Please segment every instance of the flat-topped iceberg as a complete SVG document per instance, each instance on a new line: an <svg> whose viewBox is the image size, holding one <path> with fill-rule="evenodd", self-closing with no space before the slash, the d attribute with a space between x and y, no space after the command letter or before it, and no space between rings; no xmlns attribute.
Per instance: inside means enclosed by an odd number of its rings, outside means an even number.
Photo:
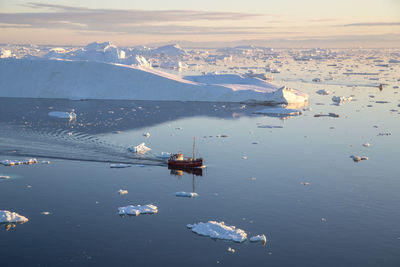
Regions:
<svg viewBox="0 0 400 267"><path fill-rule="evenodd" d="M146 205L142 205L144 206L138 205L137 206L131 205L123 207L119 207L118 210L120 215L133 215L137 216L141 214L154 214L158 212L158 207L154 205L150 204Z"/></svg>
<svg viewBox="0 0 400 267"><path fill-rule="evenodd" d="M205 223L201 222L196 224L189 224L186 226L199 235L206 236L217 239L231 240L235 242L243 242L247 240L247 235L245 231L234 226L228 226L223 222L209 221Z"/></svg>
<svg viewBox="0 0 400 267"><path fill-rule="evenodd" d="M28 221L28 218L18 214L19 213L12 212L5 210L0 210L0 223L23 223Z"/></svg>
<svg viewBox="0 0 400 267"><path fill-rule="evenodd" d="M54 98L79 99L110 99L131 100L200 101L223 102L257 102L278 104L303 103L308 100L308 95L295 90L277 86L263 80L234 74L189 76L185 78L157 70L136 66L131 66L113 63L86 61L56 60L42 59L0 59L0 97Z"/></svg>

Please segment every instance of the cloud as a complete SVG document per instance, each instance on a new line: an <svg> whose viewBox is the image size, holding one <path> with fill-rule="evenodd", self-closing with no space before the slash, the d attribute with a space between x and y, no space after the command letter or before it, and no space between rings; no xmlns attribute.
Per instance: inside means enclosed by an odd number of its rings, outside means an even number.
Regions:
<svg viewBox="0 0 400 267"><path fill-rule="evenodd" d="M37 10L35 12L15 13L0 13L0 28L30 28L53 29L67 29L77 31L88 31L112 33L129 33L134 34L138 33L153 34L175 34L179 35L192 34L249 34L265 30L269 27L209 27L185 26L179 25L183 23L188 24L193 23L194 25L200 21L234 21L254 19L261 16L260 14L233 12L217 12L185 10L130 10L108 9L96 9L38 3L28 3L24 5ZM159 26L162 23L169 26Z"/></svg>
<svg viewBox="0 0 400 267"><path fill-rule="evenodd" d="M353 26L362 26L360 27L367 26L400 26L400 22L368 22L364 23L356 23L341 25L346 27Z"/></svg>

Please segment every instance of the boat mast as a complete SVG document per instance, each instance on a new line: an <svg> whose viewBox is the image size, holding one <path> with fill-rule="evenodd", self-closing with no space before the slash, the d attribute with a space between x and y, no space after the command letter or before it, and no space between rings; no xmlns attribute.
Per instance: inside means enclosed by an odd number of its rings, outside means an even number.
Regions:
<svg viewBox="0 0 400 267"><path fill-rule="evenodd" d="M193 161L195 158L195 143L196 137L194 137L193 142Z"/></svg>

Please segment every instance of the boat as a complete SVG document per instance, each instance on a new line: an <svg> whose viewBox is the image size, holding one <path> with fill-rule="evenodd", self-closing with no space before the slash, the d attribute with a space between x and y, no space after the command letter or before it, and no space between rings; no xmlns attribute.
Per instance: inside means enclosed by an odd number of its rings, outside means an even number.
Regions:
<svg viewBox="0 0 400 267"><path fill-rule="evenodd" d="M201 168L203 165L203 159L201 158L196 158L195 155L195 138L194 136L193 147L193 156L190 158L185 158L183 154L181 153L172 154L168 160L168 168L171 169L188 169Z"/></svg>

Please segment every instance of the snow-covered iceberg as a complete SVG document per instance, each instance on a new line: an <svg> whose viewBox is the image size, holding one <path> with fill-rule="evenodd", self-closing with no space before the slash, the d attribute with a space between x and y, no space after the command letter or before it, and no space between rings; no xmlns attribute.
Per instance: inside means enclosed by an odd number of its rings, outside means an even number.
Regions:
<svg viewBox="0 0 400 267"><path fill-rule="evenodd" d="M194 232L200 235L209 237L217 239L231 240L235 242L243 242L247 240L247 235L245 231L234 226L228 226L223 222L209 221L206 223L201 222L196 224L189 224L186 226Z"/></svg>
<svg viewBox="0 0 400 267"><path fill-rule="evenodd" d="M146 152L151 150L152 149L146 146L145 147L145 143L142 143L137 146L134 146L129 148L130 151L136 153L145 154Z"/></svg>
<svg viewBox="0 0 400 267"><path fill-rule="evenodd" d="M137 206L131 205L123 207L119 207L118 210L120 215L133 215L137 216L141 214L154 214L158 212L158 207L154 205L150 204L146 205L142 205L144 206L138 205Z"/></svg>
<svg viewBox="0 0 400 267"><path fill-rule="evenodd" d="M308 101L308 95L295 90L277 86L263 80L234 74L228 75L206 75L182 77L157 70L136 66L131 66L113 63L86 61L57 60L39 59L33 60L27 59L0 59L0 97L54 98L79 99L106 99L139 100L194 101L230 102L253 102L281 104L302 103Z"/></svg>
<svg viewBox="0 0 400 267"><path fill-rule="evenodd" d="M19 213L12 212L5 210L0 210L0 223L23 223L28 221L28 218L18 214Z"/></svg>

